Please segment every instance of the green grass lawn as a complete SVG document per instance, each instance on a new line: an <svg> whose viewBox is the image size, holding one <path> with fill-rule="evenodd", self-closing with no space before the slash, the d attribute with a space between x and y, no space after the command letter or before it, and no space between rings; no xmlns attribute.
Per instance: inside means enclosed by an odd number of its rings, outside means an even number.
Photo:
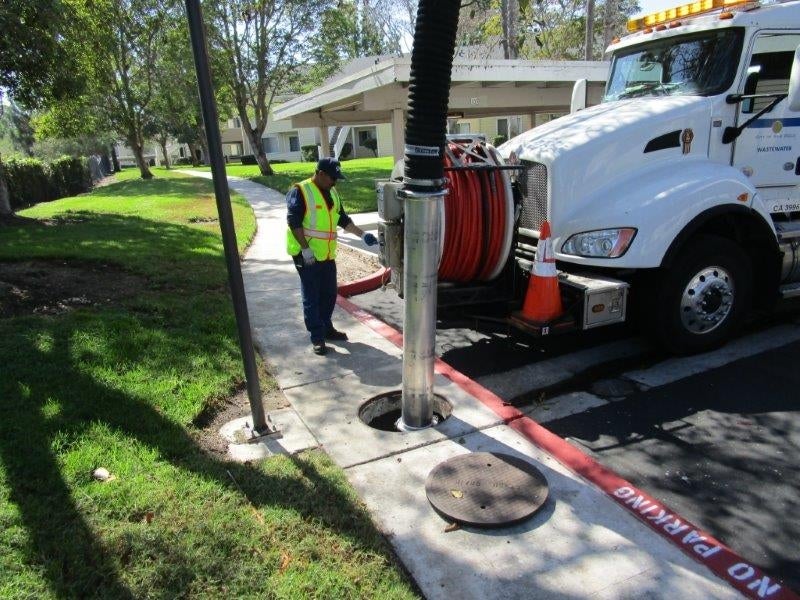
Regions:
<svg viewBox="0 0 800 600"><path fill-rule="evenodd" d="M117 182L82 196L39 205L19 213L49 223L0 227L0 262L34 258L77 264L106 264L110 273L122 271L141 280L141 288L116 302L50 315L29 314L0 320L0 598L410 598L416 595L339 469L319 450L244 466L223 461L202 450L193 421L203 410L242 384L242 371L217 222L211 182L157 170L154 181L136 180L136 170L125 170ZM239 196L232 198L240 249L251 239L256 228L253 213ZM92 479L93 468L106 467L116 478L104 483Z"/></svg>
<svg viewBox="0 0 800 600"><path fill-rule="evenodd" d="M347 211L351 213L377 211L377 200L374 183L376 179L389 179L394 162L392 156L366 159L355 159L342 162L342 170L347 179L336 184ZM257 165L230 164L226 166L226 174L241 177L245 177L283 193L287 192L293 183L314 175L316 163L310 162L298 162L296 163L282 163L273 165L275 175L269 177L261 176ZM210 170L210 167L199 167L204 170Z"/></svg>

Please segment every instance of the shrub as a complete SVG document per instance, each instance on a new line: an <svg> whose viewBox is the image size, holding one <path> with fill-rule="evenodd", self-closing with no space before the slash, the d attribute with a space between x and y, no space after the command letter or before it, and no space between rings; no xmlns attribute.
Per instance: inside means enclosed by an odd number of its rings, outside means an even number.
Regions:
<svg viewBox="0 0 800 600"><path fill-rule="evenodd" d="M362 146L366 147L372 151L375 157L377 157L377 143L378 145L377 138L371 137L364 140Z"/></svg>
<svg viewBox="0 0 800 600"><path fill-rule="evenodd" d="M496 147L501 145L507 141L507 137L504 135L498 135L494 137L493 141L493 145Z"/></svg>
<svg viewBox="0 0 800 600"><path fill-rule="evenodd" d="M37 159L11 159L4 163L11 204L14 209L67 196L75 195L89 190L93 186L87 160L83 158L62 157L48 165Z"/></svg>
<svg viewBox="0 0 800 600"><path fill-rule="evenodd" d="M285 164L289 162L291 162L290 161L283 159L274 159L269 161L271 165L272 164Z"/></svg>
<svg viewBox="0 0 800 600"><path fill-rule="evenodd" d="M345 142L342 147L340 154L338 158L341 160L345 160L350 157L352 153L353 147L350 142Z"/></svg>
<svg viewBox="0 0 800 600"><path fill-rule="evenodd" d="M47 167L42 161L36 159L29 158L25 159L11 159L5 163L7 181L12 208L18 208L54 199L52 192L51 183Z"/></svg>
<svg viewBox="0 0 800 600"><path fill-rule="evenodd" d="M53 197L58 198L69 196L73 196L86 191L91 188L91 177L87 159L67 156L62 156L50 164L51 176L51 180L53 188Z"/></svg>
<svg viewBox="0 0 800 600"><path fill-rule="evenodd" d="M315 162L319 160L319 154L317 145L305 145L301 147L302 160L306 162Z"/></svg>
<svg viewBox="0 0 800 600"><path fill-rule="evenodd" d="M182 166L192 165L192 159L188 157L179 157L173 161L173 164L177 165Z"/></svg>
<svg viewBox="0 0 800 600"><path fill-rule="evenodd" d="M241 158L241 164L244 165L254 165L258 164L255 155L250 154L252 155L242 155Z"/></svg>

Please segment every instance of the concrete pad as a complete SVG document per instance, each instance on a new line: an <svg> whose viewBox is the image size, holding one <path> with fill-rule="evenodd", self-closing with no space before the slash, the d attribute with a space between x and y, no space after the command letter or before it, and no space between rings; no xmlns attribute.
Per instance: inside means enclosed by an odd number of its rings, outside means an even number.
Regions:
<svg viewBox="0 0 800 600"><path fill-rule="evenodd" d="M345 470L350 480L429 600L513 598L527 599L586 598L602 593L607 597L643 598L643 588L657 598L739 598L739 594L629 515L604 494L577 477L504 425L467 435L462 441L447 440ZM515 526L489 530L465 528L444 532L448 524L431 509L423 489L428 473L438 464L459 454L482 451L503 452L535 463L548 480L551 492L543 508L529 520Z"/></svg>
<svg viewBox="0 0 800 600"><path fill-rule="evenodd" d="M540 403L536 403L534 406L523 409L524 413L540 424L559 419L575 414L581 413L591 408L601 406L607 403L607 401L587 392L574 392L552 398Z"/></svg>
<svg viewBox="0 0 800 600"><path fill-rule="evenodd" d="M722 366L739 359L755 355L800 340L800 328L796 325L781 325L732 341L720 349L703 354L674 358L663 361L651 368L629 372L623 376L627 378L649 387L664 385L700 373Z"/></svg>
<svg viewBox="0 0 800 600"><path fill-rule="evenodd" d="M253 328L254 338L268 361L276 367L275 373L281 388L285 391L290 388L354 373L364 373L397 362L402 354L402 350L384 338L377 338L373 332L340 309L335 310L333 321L338 328L348 334L349 340L341 342L326 342L328 353L323 356L317 356L313 352L309 337L302 320L302 310L298 307L288 310L295 315L296 321L278 321Z"/></svg>
<svg viewBox="0 0 800 600"><path fill-rule="evenodd" d="M370 369L349 375L285 390L285 395L336 463L342 466L350 466L449 438L458 438L477 430L498 424L502 420L446 378L437 375L434 384L436 393L445 397L453 406L452 415L436 427L408 433L379 431L364 424L358 417L359 408L367 400L384 392L402 389L402 366L398 360L395 364L382 368Z"/></svg>
<svg viewBox="0 0 800 600"><path fill-rule="evenodd" d="M312 448L317 448L319 444L311 432L304 424L295 410L291 408L269 411L268 416L279 431L280 435L273 437L266 437L254 443L241 443L241 432L243 427L252 423L252 417L248 416L237 419L225 424L220 430L222 437L229 441L228 454L234 461L241 462L263 459L273 455L280 454L290 455Z"/></svg>
<svg viewBox="0 0 800 600"><path fill-rule="evenodd" d="M478 380L480 384L504 399L511 400L519 396L557 385L600 365L644 355L650 351L650 346L640 339L632 338L598 346L581 351L567 354L507 371L482 377Z"/></svg>

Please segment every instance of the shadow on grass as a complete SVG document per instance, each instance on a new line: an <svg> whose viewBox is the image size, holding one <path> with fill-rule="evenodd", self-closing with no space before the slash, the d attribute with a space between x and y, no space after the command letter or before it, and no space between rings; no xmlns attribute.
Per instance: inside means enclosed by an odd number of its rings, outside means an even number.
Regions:
<svg viewBox="0 0 800 600"><path fill-rule="evenodd" d="M152 452L181 471L242 495L254 508L284 507L349 539L356 548L385 555L387 549L365 512L312 462L298 456L292 459L305 478L270 474L251 466L227 462L205 454L176 416L169 417L169 401L126 389L125 380L100 376L104 369L128 374L140 367L147 376L172 368L179 378L191 378L193 360L209 369L231 368L219 362L235 361L235 331L227 295L219 291L225 276L216 236L192 228L112 215L91 215L88 222L70 226L74 241L84 244L80 259L112 260L110 241L123 233L133 249L120 260L126 268L161 260L160 254L172 245L174 259L184 259L184 273L163 270L163 275L175 275L182 289L165 293L142 290L164 314L81 311L57 317L30 317L0 321L0 356L4 357L0 384L0 459L11 501L17 507L27 535L25 564L42 571L52 592L59 597L88 597L131 598L137 595L124 578L125 558L98 538L76 498L79 491L64 474L63 456L56 452L66 444L77 444L91 428L101 426ZM196 573L184 567L168 578L151 581L149 593L172 597L182 594ZM106 343L93 354L75 342L88 332ZM34 235L53 235L44 229L25 240L44 253L49 244ZM185 293L187 288L214 283L217 287L204 293ZM185 265L187 255L195 254L196 262ZM224 347L213 351L206 346L216 343ZM153 344L150 352L142 351L142 344ZM264 565L265 573L276 569L276 565ZM94 225L80 237L77 230ZM190 271L206 271L198 276Z"/></svg>
<svg viewBox="0 0 800 600"><path fill-rule="evenodd" d="M23 227L0 229L0 260L19 260L37 258L50 258L104 261L172 285L187 286L193 284L200 286L224 285L226 281L225 265L222 259L222 240L215 230L217 226L215 222L206 227L190 226L188 219L186 224L161 222L130 215L105 214L79 210L60 213L56 216L72 220L57 226Z"/></svg>

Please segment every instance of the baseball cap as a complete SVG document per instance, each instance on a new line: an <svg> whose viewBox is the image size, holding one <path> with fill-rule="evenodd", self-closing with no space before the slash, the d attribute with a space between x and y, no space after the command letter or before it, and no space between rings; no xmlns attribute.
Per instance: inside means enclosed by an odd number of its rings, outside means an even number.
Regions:
<svg viewBox="0 0 800 600"><path fill-rule="evenodd" d="M322 171L335 180L347 179L342 172L340 162L334 158L324 157L317 162L317 171Z"/></svg>

